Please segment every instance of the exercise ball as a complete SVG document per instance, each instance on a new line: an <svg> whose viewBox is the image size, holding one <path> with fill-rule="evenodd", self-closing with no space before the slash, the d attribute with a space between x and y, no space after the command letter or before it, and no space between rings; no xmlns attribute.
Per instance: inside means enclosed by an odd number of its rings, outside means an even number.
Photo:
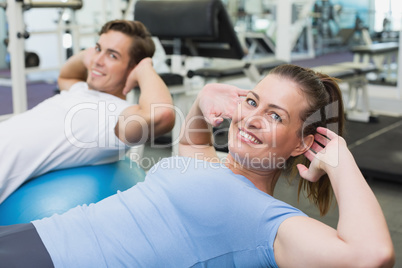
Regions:
<svg viewBox="0 0 402 268"><path fill-rule="evenodd" d="M29 180L21 186L0 205L0 225L8 225L28 222L50 216L56 213L61 214L78 205L94 203L116 193L118 190L123 191L144 180L145 176L144 170L135 163L126 158L115 163L91 166L87 166L64 169L50 172Z"/></svg>

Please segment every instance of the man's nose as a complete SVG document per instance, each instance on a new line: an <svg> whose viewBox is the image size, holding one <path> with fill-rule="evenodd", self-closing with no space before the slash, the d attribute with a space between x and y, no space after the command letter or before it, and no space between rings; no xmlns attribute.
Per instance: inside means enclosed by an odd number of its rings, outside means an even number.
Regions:
<svg viewBox="0 0 402 268"><path fill-rule="evenodd" d="M104 54L101 52L99 52L99 53L95 55L94 62L97 65L103 65L104 63Z"/></svg>

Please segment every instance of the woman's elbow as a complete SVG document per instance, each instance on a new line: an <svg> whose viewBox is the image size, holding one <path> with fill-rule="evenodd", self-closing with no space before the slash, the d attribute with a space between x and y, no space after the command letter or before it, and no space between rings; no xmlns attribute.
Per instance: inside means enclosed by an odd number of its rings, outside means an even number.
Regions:
<svg viewBox="0 0 402 268"><path fill-rule="evenodd" d="M388 246L382 246L377 244L376 246L371 248L370 253L366 253L363 259L362 263L366 263L361 267L394 267L395 263L395 253L392 244Z"/></svg>
<svg viewBox="0 0 402 268"><path fill-rule="evenodd" d="M395 263L395 252L393 247L391 246L389 247L380 249L377 258L377 267L394 267Z"/></svg>

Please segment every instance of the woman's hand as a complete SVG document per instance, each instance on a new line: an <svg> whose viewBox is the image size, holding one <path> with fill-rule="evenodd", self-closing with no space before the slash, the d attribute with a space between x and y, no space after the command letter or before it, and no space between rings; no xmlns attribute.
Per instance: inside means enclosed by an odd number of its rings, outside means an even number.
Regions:
<svg viewBox="0 0 402 268"><path fill-rule="evenodd" d="M314 182L318 181L323 174L328 173L329 169L336 168L338 165L341 154L348 152L347 146L345 140L332 131L326 128L318 127L317 132L314 137L315 139L313 144L309 150L304 154L311 162L309 168L301 164L297 165L301 177L309 181Z"/></svg>
<svg viewBox="0 0 402 268"><path fill-rule="evenodd" d="M220 125L225 118L231 119L233 114L236 110L238 104L242 101L241 97L245 97L249 91L247 90L240 89L234 86L222 84L207 84L202 90L199 95L199 107L208 123L215 127Z"/></svg>

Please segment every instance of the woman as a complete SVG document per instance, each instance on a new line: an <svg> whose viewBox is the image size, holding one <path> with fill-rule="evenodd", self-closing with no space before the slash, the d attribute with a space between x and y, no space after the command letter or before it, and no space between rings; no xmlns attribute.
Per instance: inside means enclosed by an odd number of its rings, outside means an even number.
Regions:
<svg viewBox="0 0 402 268"><path fill-rule="evenodd" d="M55 216L23 226L31 238L19 231L9 231L8 237L16 237L20 244L10 251L43 259L37 260L42 266L69 267L299 267L359 266L364 267L391 267L394 262L394 252L388 229L378 202L360 172L343 139L327 128L336 126L335 132L343 129L343 109L340 89L332 78L292 65L284 65L275 69L250 92L230 86L213 84L207 86L201 91L188 115L180 144L180 156L162 160L148 172L145 182L95 204L75 208L60 216ZM305 189L324 215L328 209L332 188L339 206L339 222L336 230L308 217L299 210L272 197L275 185L283 170L290 172L295 167L303 179L299 189ZM229 155L223 163L218 163L210 129L222 122L224 117L232 119L229 131ZM19 261L4 253L4 259L13 265ZM4 244L4 234L0 240L0 252L11 247ZM32 248L42 253L29 254ZM303 157L311 164L302 163Z"/></svg>

